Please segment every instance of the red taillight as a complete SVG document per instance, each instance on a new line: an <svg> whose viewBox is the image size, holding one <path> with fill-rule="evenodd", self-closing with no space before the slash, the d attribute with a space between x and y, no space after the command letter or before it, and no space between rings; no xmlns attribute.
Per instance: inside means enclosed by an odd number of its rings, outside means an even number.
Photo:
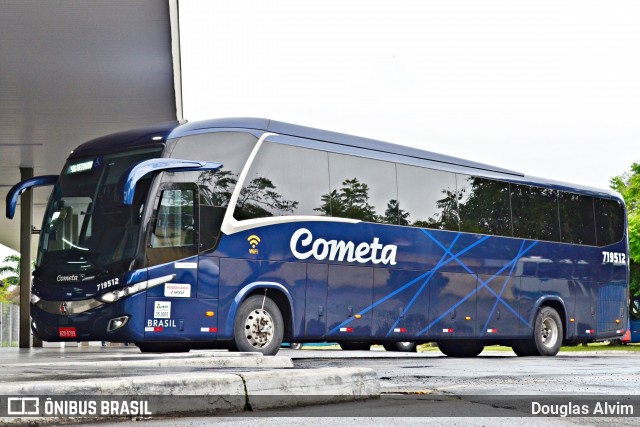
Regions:
<svg viewBox="0 0 640 427"><path fill-rule="evenodd" d="M628 328L621 339L621 342L631 342L631 332Z"/></svg>

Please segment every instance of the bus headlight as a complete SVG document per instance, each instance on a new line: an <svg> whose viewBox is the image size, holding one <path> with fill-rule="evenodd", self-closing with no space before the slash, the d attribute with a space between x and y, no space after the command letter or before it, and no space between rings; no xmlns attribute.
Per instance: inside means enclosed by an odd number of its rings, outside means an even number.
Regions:
<svg viewBox="0 0 640 427"><path fill-rule="evenodd" d="M120 317L114 318L109 321L107 329L108 332L111 332L125 326L129 319L129 316L122 316Z"/></svg>
<svg viewBox="0 0 640 427"><path fill-rule="evenodd" d="M41 300L40 299L37 295L32 293L30 299L31 304L35 305L36 304Z"/></svg>
<svg viewBox="0 0 640 427"><path fill-rule="evenodd" d="M165 283L175 278L175 274L172 274L141 282L96 296L95 298L100 301L106 303L113 303L123 298L143 291Z"/></svg>

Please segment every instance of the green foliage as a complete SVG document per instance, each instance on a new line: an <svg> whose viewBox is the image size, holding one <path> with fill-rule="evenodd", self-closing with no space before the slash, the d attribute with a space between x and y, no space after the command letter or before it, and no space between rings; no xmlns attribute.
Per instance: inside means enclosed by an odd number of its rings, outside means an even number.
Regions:
<svg viewBox="0 0 640 427"><path fill-rule="evenodd" d="M10 303L17 304L19 299L20 271L19 272L20 259L20 255L10 255L1 260L4 265L0 266L0 275L6 276L0 280L0 303ZM13 285L17 286L11 290L8 289Z"/></svg>
<svg viewBox="0 0 640 427"><path fill-rule="evenodd" d="M0 303L4 303L19 304L19 288L17 286L10 290L10 285L3 280L0 280Z"/></svg>
<svg viewBox="0 0 640 427"><path fill-rule="evenodd" d="M629 247L631 259L636 263L640 263L640 213L634 214L629 214Z"/></svg>
<svg viewBox="0 0 640 427"><path fill-rule="evenodd" d="M611 188L620 193L623 197L627 206L629 230L629 248L631 261L630 266L630 292L631 296L640 296L640 163L634 162L631 166L631 170L621 175L611 178L610 183Z"/></svg>
<svg viewBox="0 0 640 427"><path fill-rule="evenodd" d="M3 280L6 284L11 285L20 285L20 255L10 255L6 257L2 261L5 265L0 266L0 276L5 276Z"/></svg>
<svg viewBox="0 0 640 427"><path fill-rule="evenodd" d="M634 162L631 166L631 170L621 175L611 178L610 183L610 187L620 193L624 198L629 214L638 214L640 209L640 163Z"/></svg>

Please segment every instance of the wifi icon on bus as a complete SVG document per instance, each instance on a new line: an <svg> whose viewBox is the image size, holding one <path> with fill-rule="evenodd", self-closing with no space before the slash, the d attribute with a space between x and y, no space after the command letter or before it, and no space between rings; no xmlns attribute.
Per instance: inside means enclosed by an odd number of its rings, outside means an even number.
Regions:
<svg viewBox="0 0 640 427"><path fill-rule="evenodd" d="M261 241L261 239L256 235L252 235L247 238L247 239L252 248L248 249L250 254L258 254L258 249L256 248L257 246Z"/></svg>

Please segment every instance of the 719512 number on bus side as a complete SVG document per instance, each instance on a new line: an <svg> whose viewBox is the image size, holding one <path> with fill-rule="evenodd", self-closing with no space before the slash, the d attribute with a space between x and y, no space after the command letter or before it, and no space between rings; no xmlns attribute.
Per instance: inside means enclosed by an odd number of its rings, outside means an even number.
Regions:
<svg viewBox="0 0 640 427"><path fill-rule="evenodd" d="M626 265L626 255L625 253L613 252L604 251L602 252L603 256L603 264L606 264L611 263L615 265Z"/></svg>

